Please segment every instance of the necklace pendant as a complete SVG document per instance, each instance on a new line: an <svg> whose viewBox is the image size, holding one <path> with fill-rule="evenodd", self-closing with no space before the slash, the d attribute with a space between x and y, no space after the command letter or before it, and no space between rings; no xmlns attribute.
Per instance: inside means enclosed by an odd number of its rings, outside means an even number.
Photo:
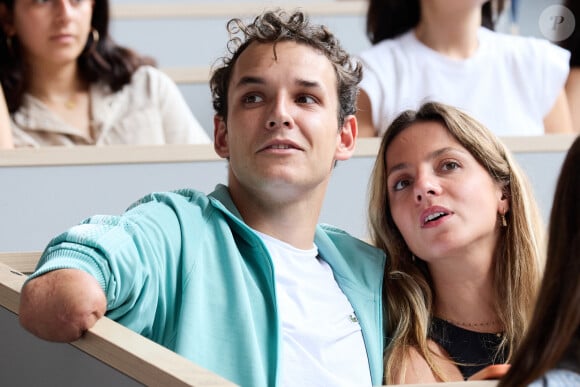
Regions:
<svg viewBox="0 0 580 387"><path fill-rule="evenodd" d="M70 99L65 103L65 107L70 110L74 109L76 106L76 102L74 100Z"/></svg>

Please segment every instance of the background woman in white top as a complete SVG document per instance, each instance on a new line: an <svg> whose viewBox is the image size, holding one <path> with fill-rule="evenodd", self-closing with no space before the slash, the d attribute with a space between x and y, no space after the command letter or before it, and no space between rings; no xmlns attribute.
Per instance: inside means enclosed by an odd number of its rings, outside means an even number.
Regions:
<svg viewBox="0 0 580 387"><path fill-rule="evenodd" d="M0 0L0 79L10 116L15 146L115 144L153 144L209 142L208 136L195 119L175 84L164 74L152 67L153 61L115 44L108 35L109 5L107 0Z"/></svg>
<svg viewBox="0 0 580 387"><path fill-rule="evenodd" d="M394 118L404 110L417 108L422 102L435 101L460 107L498 135L538 135L546 133L571 131L572 125L564 88L564 84L568 73L568 52L545 40L497 33L481 25L492 26L492 9L502 10L503 1L464 0L370 0L367 17L367 33L374 46L359 55L364 63L364 74L358 106L358 116L361 135L371 136L383 133Z"/></svg>

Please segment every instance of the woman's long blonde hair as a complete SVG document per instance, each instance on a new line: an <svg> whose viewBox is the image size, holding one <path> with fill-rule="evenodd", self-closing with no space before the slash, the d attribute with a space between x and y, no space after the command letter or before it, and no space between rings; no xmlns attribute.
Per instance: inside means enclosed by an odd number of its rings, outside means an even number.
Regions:
<svg viewBox="0 0 580 387"><path fill-rule="evenodd" d="M448 129L449 133L485 168L493 179L503 186L510 202L510 211L506 214L507 226L502 228L494 256L494 284L497 315L505 329L504 338L499 350L508 349L508 359L520 343L526 330L540 279L540 259L542 254L543 232L538 209L527 179L501 141L480 123L460 110L443 104L430 102L421 106L418 111L407 111L399 115L384 134L372 173L369 195L369 217L371 237L375 245L384 250L390 260L385 270L384 293L387 336L389 340L385 353L385 383L394 383L394 370L403 370L409 347L415 348L425 359L438 379L448 380L434 361L436 355L430 350L427 344L433 307L434 289L428 268L421 259L413 260L413 256L392 218L386 181L386 152L393 139L412 124L419 122L438 122Z"/></svg>

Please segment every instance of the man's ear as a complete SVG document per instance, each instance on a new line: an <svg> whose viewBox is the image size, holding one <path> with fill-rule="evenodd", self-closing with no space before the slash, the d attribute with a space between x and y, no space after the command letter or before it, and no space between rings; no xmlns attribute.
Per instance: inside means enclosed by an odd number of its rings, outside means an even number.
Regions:
<svg viewBox="0 0 580 387"><path fill-rule="evenodd" d="M358 131L357 120L354 115L349 115L345 117L345 118L341 128L338 134L339 139L335 156L335 160L346 160L350 158L354 152L355 148Z"/></svg>
<svg viewBox="0 0 580 387"><path fill-rule="evenodd" d="M225 121L223 117L214 114L214 149L219 156L223 158L229 158L229 152L228 135L227 126Z"/></svg>

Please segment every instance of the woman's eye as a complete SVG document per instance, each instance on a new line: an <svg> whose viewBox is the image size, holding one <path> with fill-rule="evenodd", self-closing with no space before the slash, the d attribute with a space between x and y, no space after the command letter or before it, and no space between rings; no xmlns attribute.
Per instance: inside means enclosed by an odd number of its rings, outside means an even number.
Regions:
<svg viewBox="0 0 580 387"><path fill-rule="evenodd" d="M396 181L394 185L393 186L394 191L399 191L403 189L409 185L409 180L403 179Z"/></svg>
<svg viewBox="0 0 580 387"><path fill-rule="evenodd" d="M457 162L453 161L449 161L444 163L443 162L442 169L445 170L451 170L458 169L460 166Z"/></svg>

